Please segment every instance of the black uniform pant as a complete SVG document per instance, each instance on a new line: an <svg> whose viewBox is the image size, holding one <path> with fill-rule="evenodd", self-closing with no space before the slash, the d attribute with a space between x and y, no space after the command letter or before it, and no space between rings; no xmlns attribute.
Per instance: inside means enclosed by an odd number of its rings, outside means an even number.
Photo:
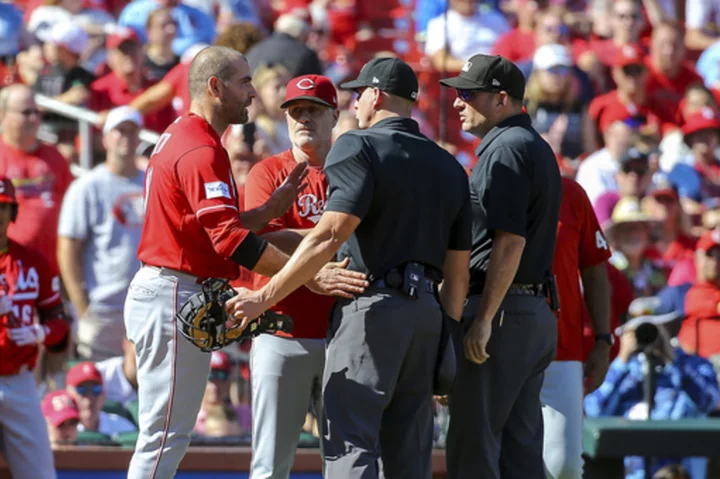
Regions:
<svg viewBox="0 0 720 479"><path fill-rule="evenodd" d="M466 304L462 324L453 336L458 362L457 378L450 399L450 423L448 432L446 458L449 479L545 479L543 456L543 424L540 397L544 371L554 358L557 338L557 321L544 297L524 295L507 295L493 320L492 334L486 350L490 357L484 364L478 365L465 358L462 342L463 332L474 318L481 296L472 296Z"/></svg>
<svg viewBox="0 0 720 479"><path fill-rule="evenodd" d="M331 317L323 384L325 477L329 479L373 479L381 477L381 469L387 479L430 479L433 432L432 413L432 381L440 334L442 317L439 305L432 293L420 292L418 299L412 299L395 290L371 287L361 296L352 301L338 300Z"/></svg>

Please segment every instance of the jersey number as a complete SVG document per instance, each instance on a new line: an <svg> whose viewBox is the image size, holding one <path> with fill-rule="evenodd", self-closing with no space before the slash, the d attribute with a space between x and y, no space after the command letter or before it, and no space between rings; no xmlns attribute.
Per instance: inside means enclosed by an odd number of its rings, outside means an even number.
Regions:
<svg viewBox="0 0 720 479"><path fill-rule="evenodd" d="M605 239L600 231L596 231L596 236L595 234L596 240L596 247L599 249L603 249L607 250L608 249L608 245Z"/></svg>
<svg viewBox="0 0 720 479"><path fill-rule="evenodd" d="M171 135L170 133L163 133L160 137L152 152L151 156L153 156L159 153L163 148L168 141L170 139Z"/></svg>
<svg viewBox="0 0 720 479"><path fill-rule="evenodd" d="M33 310L32 306L25 304L27 305L22 305L22 314L19 312L21 311L19 305L14 305L12 306L14 316L21 321L23 325L29 325L33 323Z"/></svg>

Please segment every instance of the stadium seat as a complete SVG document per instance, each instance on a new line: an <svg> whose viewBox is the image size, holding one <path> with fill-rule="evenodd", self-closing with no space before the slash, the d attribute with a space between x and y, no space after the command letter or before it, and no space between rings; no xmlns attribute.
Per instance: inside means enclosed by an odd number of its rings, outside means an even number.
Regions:
<svg viewBox="0 0 720 479"><path fill-rule="evenodd" d="M115 414L125 418L132 422L137 426L138 424L135 416L126 408L120 403L115 401L110 400L106 400L106 401L101 411L111 414Z"/></svg>
<svg viewBox="0 0 720 479"><path fill-rule="evenodd" d="M120 444L107 435L96 431L82 431L78 432L77 445L94 446L119 446Z"/></svg>
<svg viewBox="0 0 720 479"><path fill-rule="evenodd" d="M134 448L138 439L139 431L131 431L115 434L112 439L118 443L124 448Z"/></svg>

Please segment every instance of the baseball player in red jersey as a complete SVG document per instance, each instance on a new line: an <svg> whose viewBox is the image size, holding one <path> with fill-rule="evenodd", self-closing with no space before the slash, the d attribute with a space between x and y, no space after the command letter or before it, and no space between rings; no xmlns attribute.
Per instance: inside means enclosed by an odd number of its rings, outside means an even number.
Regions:
<svg viewBox="0 0 720 479"><path fill-rule="evenodd" d="M272 309L293 317L295 326L291 337L262 335L254 339L250 359L252 394L252 427L253 453L250 475L251 479L288 479L299 437L310 404L317 417L321 415L321 386L324 364L324 351L327 322L335 298L314 294L305 287L297 290ZM293 79L287 84L285 102L280 106L285 109L289 132L293 148L280 154L260 161L250 171L245 184L246 208L256 208L265 203L298 163L308 163L307 186L286 214L271 221L260 233L262 237L289 254L293 252L305 234L314 227L324 210L328 185L322 168L332 143L332 131L338 119L336 90L329 78L317 75L305 75ZM267 278L255 274L255 289L267 284Z"/></svg>
<svg viewBox="0 0 720 479"><path fill-rule="evenodd" d="M67 347L70 328L65 315L60 293L60 281L58 272L51 267L38 252L8 239L7 228L16 216L18 207L13 186L9 179L0 177L0 451L8 464L12 477L45 479L56 477L52 453L34 377L32 373L38 354L38 348L41 344L54 351L62 351ZM39 324L34 322L36 312L40 318Z"/></svg>
<svg viewBox="0 0 720 479"><path fill-rule="evenodd" d="M557 351L555 359L545 371L541 395L544 429L544 441L543 456L549 476L554 479L581 479L582 473L583 363L583 308L587 307L597 335L594 348L588 359L585 372L592 375L595 389L601 384L607 371L612 338L609 327L610 305L610 290L605 263L610 256L610 252L587 195L580 185L571 179L562 178L563 191L559 217L553 271L557 279L560 302ZM582 280L582 293L579 276Z"/></svg>
<svg viewBox="0 0 720 479"><path fill-rule="evenodd" d="M207 47L194 58L189 71L189 87L192 100L189 114L179 118L161 136L151 156L145 180L146 215L137 255L143 265L130 284L124 312L127 337L136 347L139 405L139 436L128 474L128 479L156 479L173 477L189 443L190 437L201 403L210 369L210 356L178 336L175 314L191 295L200 291L203 280L210 277L231 279L238 275L238 264L263 275L275 274L289 258L265 240L243 227L237 205L237 194L227 153L222 147L220 137L229 125L243 123L248 119L247 108L255 95L247 62L240 52L222 47ZM351 292L362 291L366 283L364 277L330 264L324 276L315 278L313 285L317 290L350 296L339 289Z"/></svg>

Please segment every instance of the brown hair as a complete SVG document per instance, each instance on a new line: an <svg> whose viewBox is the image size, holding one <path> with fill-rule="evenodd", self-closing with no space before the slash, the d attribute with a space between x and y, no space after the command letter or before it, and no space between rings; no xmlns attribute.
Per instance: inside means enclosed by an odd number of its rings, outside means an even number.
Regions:
<svg viewBox="0 0 720 479"><path fill-rule="evenodd" d="M162 14L171 14L172 9L167 7L161 7L152 11L148 16L145 27L146 27L146 31L150 29L156 18Z"/></svg>
<svg viewBox="0 0 720 479"><path fill-rule="evenodd" d="M252 23L246 22L241 22L229 26L226 30L219 34L214 43L217 46L221 46L234 49L244 54L248 52L256 43L263 39L264 35L262 31Z"/></svg>
<svg viewBox="0 0 720 479"><path fill-rule="evenodd" d="M525 104L527 112L530 116L534 116L539 106L544 101L544 92L537 72L532 72L526 85L525 98ZM565 89L564 94L561 100L564 112L570 112L577 99L577 92L574 83L574 77L571 73L568 77L569 87Z"/></svg>

